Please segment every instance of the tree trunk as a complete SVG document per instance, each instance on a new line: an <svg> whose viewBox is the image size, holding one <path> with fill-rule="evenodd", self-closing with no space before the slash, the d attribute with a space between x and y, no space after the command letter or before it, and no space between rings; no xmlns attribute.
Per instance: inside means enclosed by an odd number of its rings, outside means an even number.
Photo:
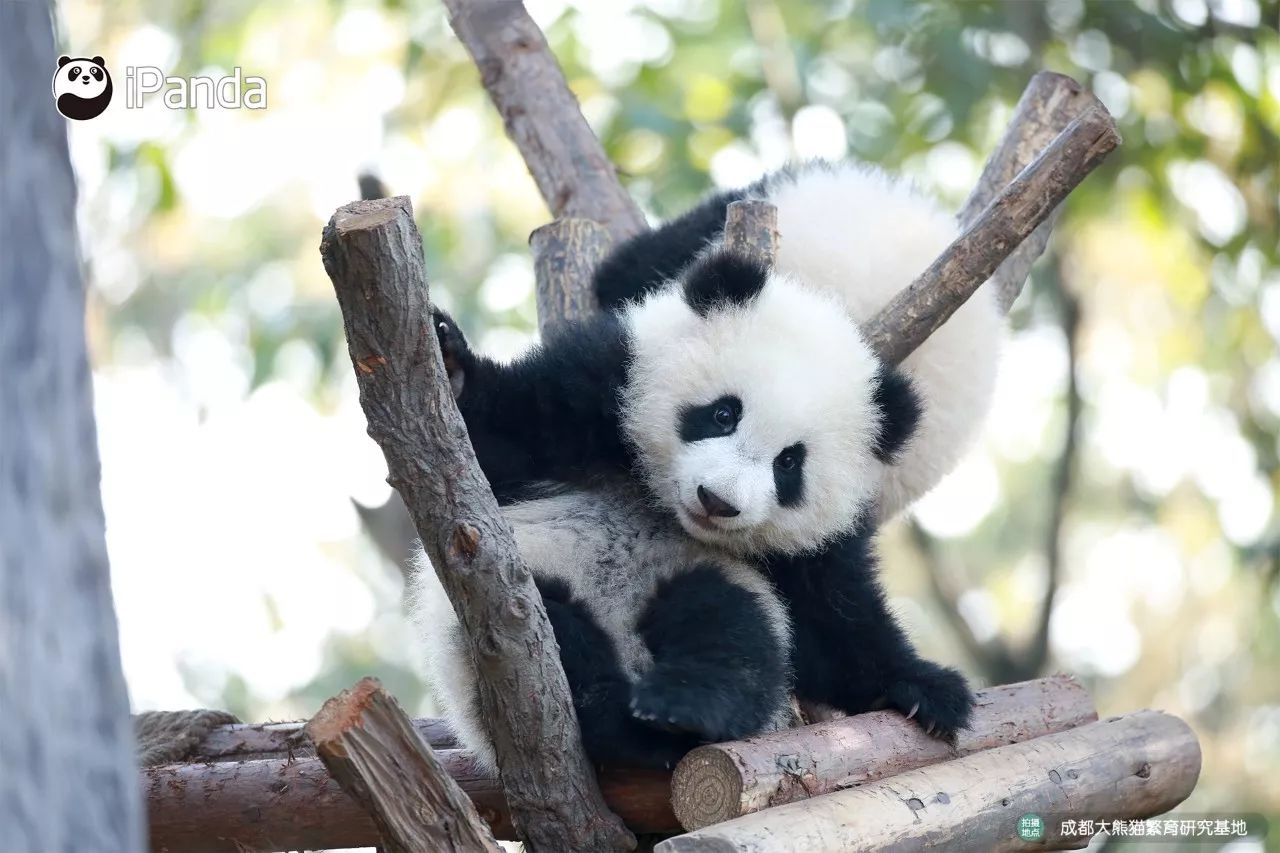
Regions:
<svg viewBox="0 0 1280 853"><path fill-rule="evenodd" d="M5 851L136 851L143 846L143 826L132 752L133 740L111 596L99 483L100 473L84 324L85 298L80 274L75 222L75 189L63 120L50 98L50 80L56 65L50 5L42 2L0 2L0 241L0 432L0 704L5 720L0 729L0 833Z"/></svg>

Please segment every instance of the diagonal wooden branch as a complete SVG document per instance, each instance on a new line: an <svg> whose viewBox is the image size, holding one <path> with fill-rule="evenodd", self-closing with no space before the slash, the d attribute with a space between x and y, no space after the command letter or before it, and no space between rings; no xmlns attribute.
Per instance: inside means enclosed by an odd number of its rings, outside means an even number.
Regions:
<svg viewBox="0 0 1280 853"><path fill-rule="evenodd" d="M453 30L474 59L484 85L554 217L581 217L605 226L614 244L647 228L644 217L617 178L616 171L584 117L542 33L519 0L444 0Z"/></svg>
<svg viewBox="0 0 1280 853"><path fill-rule="evenodd" d="M1000 143L989 158L976 185L958 216L962 228L969 229L1001 191L1025 168L1075 119L1094 107L1102 107L1097 98L1071 77L1046 71L1036 74L1028 84L1014 109L1013 116ZM1024 286L1034 262L1045 250L1060 209L1059 207L1025 239L992 275L991 280L1001 307L1007 313Z"/></svg>
<svg viewBox="0 0 1280 853"><path fill-rule="evenodd" d="M478 676L483 717L490 721L500 772L517 829L533 850L628 849L635 843L619 819L608 811L584 754L556 642L535 585L476 460L449 388L432 323L421 243L407 197L350 203L337 211L325 228L320 251L343 313L344 327L370 434L384 451L391 484L403 498L427 553L469 638Z"/></svg>
<svg viewBox="0 0 1280 853"><path fill-rule="evenodd" d="M728 248L753 259L765 267L772 266L778 250L777 210L771 203L757 200L739 200L728 205L724 230L724 244Z"/></svg>
<svg viewBox="0 0 1280 853"><path fill-rule="evenodd" d="M1097 105L1078 117L977 216L969 227L907 288L899 293L864 329L870 345L884 362L897 365L939 327L1056 208L1061 201L1121 142L1113 120L1103 107Z"/></svg>
<svg viewBox="0 0 1280 853"><path fill-rule="evenodd" d="M353 687L328 700L305 728L329 774L370 814L378 828L384 853L415 853L428 850L443 853L473 853L477 851L499 852L499 846L469 798L451 778L393 697L374 678L364 678Z"/></svg>

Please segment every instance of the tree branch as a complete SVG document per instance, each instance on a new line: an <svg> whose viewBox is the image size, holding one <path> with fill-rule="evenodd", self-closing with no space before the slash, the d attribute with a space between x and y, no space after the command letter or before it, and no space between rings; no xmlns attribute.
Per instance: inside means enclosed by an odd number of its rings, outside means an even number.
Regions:
<svg viewBox="0 0 1280 853"><path fill-rule="evenodd" d="M912 284L898 294L864 329L871 347L884 362L897 365L936 330L1054 210L1061 202L1121 141L1111 116L1099 105L1077 118L981 212L961 235Z"/></svg>
<svg viewBox="0 0 1280 853"><path fill-rule="evenodd" d="M751 259L766 267L771 267L777 254L779 239L776 208L769 202L754 200L740 200L728 204L723 238L725 247Z"/></svg>
<svg viewBox="0 0 1280 853"><path fill-rule="evenodd" d="M469 853L500 850L497 843L468 798L444 770L429 746L424 742L394 698L373 678L364 678L354 687L328 700L305 727L322 762L342 788L370 814L378 828L384 853L416 853L422 851Z"/></svg>
<svg viewBox="0 0 1280 853"><path fill-rule="evenodd" d="M550 328L558 324L584 318L598 310L597 301L591 286L592 275L610 247L610 235L599 223L585 219L568 217L558 219L535 230L530 236L530 247L534 257L537 311L540 329L544 337Z"/></svg>
<svg viewBox="0 0 1280 853"><path fill-rule="evenodd" d="M399 492L470 642L479 682L483 717L490 721L499 766L516 828L534 850L628 849L634 842L622 823L606 808L582 747L567 683L558 658L558 648L533 579L517 552L513 536L474 457L444 371L430 309L421 244L407 197L355 202L338 209L325 229L320 252L334 286L370 432L386 457L391 485Z"/></svg>
<svg viewBox="0 0 1280 853"><path fill-rule="evenodd" d="M1043 70L1031 79L1015 107L1012 119L998 146L990 156L976 185L958 216L962 229L971 228L982 213L1009 183L1025 168L1075 119L1102 103L1071 77ZM1057 208L1005 260L991 277L1001 307L1007 313L1026 282L1032 266L1045 249L1058 215Z"/></svg>
<svg viewBox="0 0 1280 853"><path fill-rule="evenodd" d="M604 226L615 244L647 228L644 217L617 178L616 171L586 121L542 33L519 0L444 0L453 30L473 58L487 92L502 117L509 137L516 145L553 216L587 218Z"/></svg>

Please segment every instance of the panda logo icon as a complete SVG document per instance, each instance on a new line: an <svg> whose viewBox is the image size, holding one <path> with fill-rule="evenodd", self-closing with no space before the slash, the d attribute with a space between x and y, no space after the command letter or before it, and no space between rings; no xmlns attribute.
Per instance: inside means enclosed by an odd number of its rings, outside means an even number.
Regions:
<svg viewBox="0 0 1280 853"><path fill-rule="evenodd" d="M67 118L75 120L87 120L99 116L109 105L113 92L111 77L101 56L89 58L69 56L59 56L58 68L53 77L53 94L58 111Z"/></svg>

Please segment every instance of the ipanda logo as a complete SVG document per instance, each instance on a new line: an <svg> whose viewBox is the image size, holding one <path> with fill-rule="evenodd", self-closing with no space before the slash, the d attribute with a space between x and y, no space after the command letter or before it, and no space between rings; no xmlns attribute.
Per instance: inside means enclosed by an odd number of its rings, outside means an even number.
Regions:
<svg viewBox="0 0 1280 853"><path fill-rule="evenodd" d="M106 109L112 98L113 90L111 77L101 56L75 58L63 55L58 58L58 67L53 76L53 95L57 110L67 118L75 120L87 120L97 117Z"/></svg>
<svg viewBox="0 0 1280 853"><path fill-rule="evenodd" d="M232 74L221 78L165 76L159 68L148 66L127 66L125 77L125 108L142 109L147 96L159 93L165 106L172 109L189 109L193 108L264 109L267 105L266 81L261 77L243 75L239 67L234 68ZM101 115L112 101L113 89L112 78L101 55L90 58L60 56L53 80L53 94L57 110L65 117L75 120L88 120Z"/></svg>

